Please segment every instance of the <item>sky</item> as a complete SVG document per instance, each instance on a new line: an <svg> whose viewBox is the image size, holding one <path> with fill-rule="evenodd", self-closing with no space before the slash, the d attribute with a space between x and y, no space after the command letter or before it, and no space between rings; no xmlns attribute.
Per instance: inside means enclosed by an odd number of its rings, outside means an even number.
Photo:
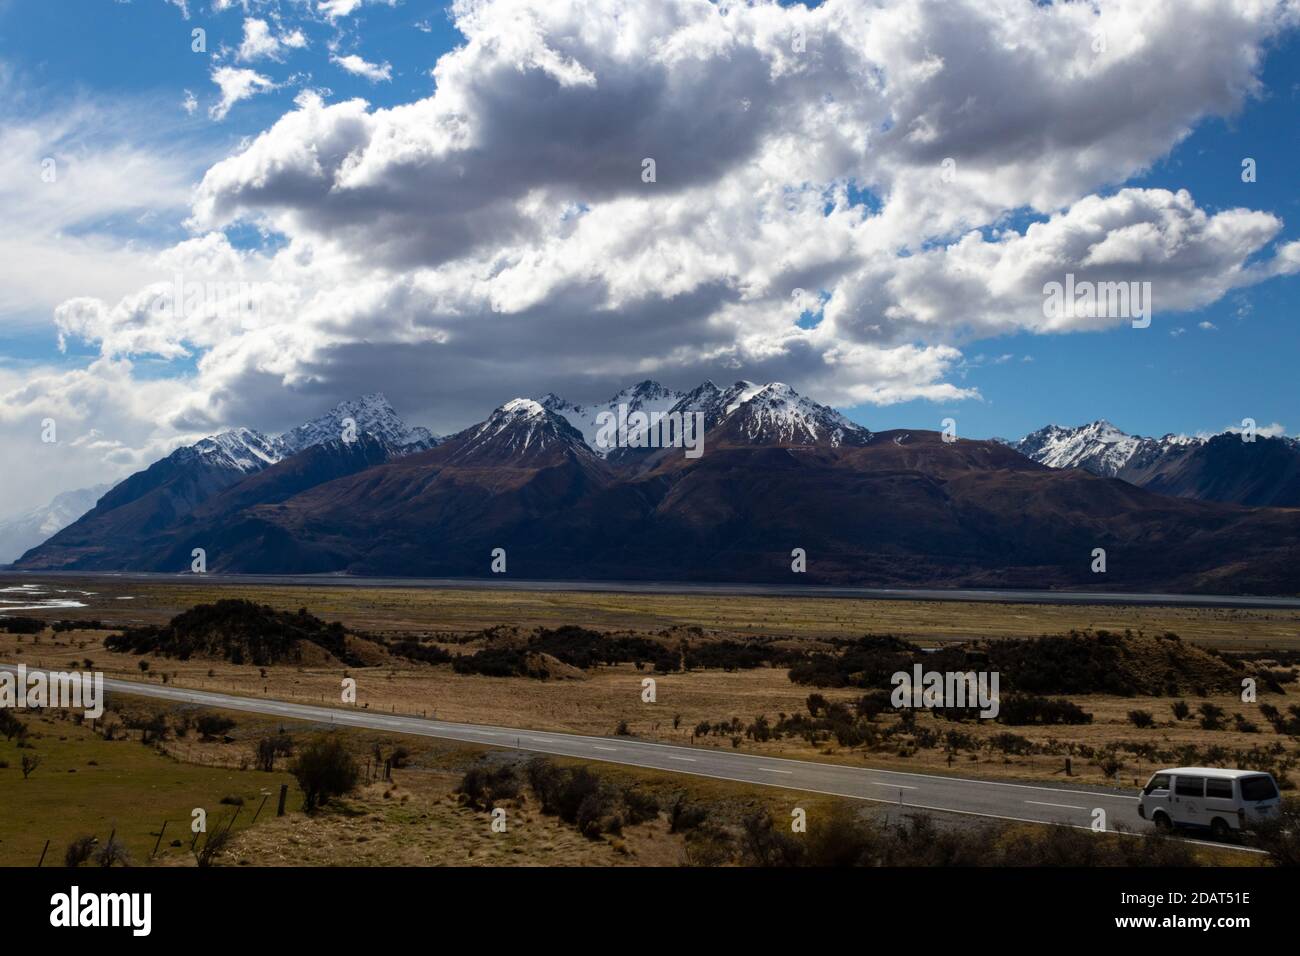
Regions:
<svg viewBox="0 0 1300 956"><path fill-rule="evenodd" d="M1042 426L1108 419L1131 434L1215 433L1249 418L1295 435L1300 427L1294 306L1299 290L1300 7L1289 0L1103 0L1089 4L996 0L830 0L816 5L659 0L65 0L59 4L0 0L0 439L10 454L0 475L0 518L41 505L58 492L118 479L197 437L239 424L279 432L358 394L383 390L406 419L445 435L479 420L509 398L555 392L577 402L598 400L647 377L684 390L703 381L783 381L871 428L935 428L952 416L962 437L1017 437ZM1125 282L1150 291L1150 325L1110 308L1051 311L1046 289L1069 276L1081 283Z"/></svg>

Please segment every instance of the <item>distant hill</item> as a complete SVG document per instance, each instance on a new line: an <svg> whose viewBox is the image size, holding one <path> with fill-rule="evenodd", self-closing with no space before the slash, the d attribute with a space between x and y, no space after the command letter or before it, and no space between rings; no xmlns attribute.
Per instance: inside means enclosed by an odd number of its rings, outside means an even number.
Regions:
<svg viewBox="0 0 1300 956"><path fill-rule="evenodd" d="M158 655L186 660L196 656L258 666L288 662L299 663L332 660L353 666L374 663L375 655L383 653L377 648L359 648L340 622L327 623L302 609L296 613L282 611L242 599L225 599L212 604L199 605L176 616L166 626L134 628L107 638L104 645L111 651Z"/></svg>

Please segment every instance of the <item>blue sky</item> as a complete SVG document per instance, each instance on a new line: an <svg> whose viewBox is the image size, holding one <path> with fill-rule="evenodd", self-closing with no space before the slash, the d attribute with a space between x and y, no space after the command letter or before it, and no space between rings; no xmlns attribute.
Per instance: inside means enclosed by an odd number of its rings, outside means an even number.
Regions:
<svg viewBox="0 0 1300 956"><path fill-rule="evenodd" d="M1188 294L1193 311L1157 311L1151 327L1043 332L1021 314L1035 311L1034 292L1005 300L939 302L942 320L922 319L937 287L847 250L875 235L864 220L894 221L909 166L935 161L900 136L908 125L951 122L943 148L995 170L996 203L972 188L957 219L978 223L988 238L1066 213L1086 196L1110 201L1122 189L1187 192L1207 217L1240 207L1276 216L1283 226L1263 244L1233 240L1263 267L1300 236L1295 157L1300 154L1300 30L1181 14L1176 5L1106 2L1117 48L1157 7L1182 29L1188 71L1199 69L1219 32L1247 51L1161 87L1179 40L1147 21L1149 53L1119 62L1133 86L1078 85L1024 120L990 115L988 126L1023 139L1028 157L988 142L939 101L988 80L987 102L1034 92L1067 72L1053 67L1038 84L1021 76L1032 63L977 64L977 74L862 108L870 143L854 165L829 127L813 125L806 158L782 145L793 101L851 102L873 73L898 76L908 36L875 49L852 0L781 11L828 43L881 59L847 79L829 72L792 91L762 87L763 69L732 91L751 40L766 62L778 62L782 46L738 29L716 72L707 47L694 52L699 72L657 72L672 29L680 46L696 42L711 8L647 0L663 19L623 35L642 54L611 53L603 5L494 0L458 28L445 4L408 0L188 0L0 1L0 125L36 157L51 129L65 137L47 148L69 159L69 183L98 160L100 180L60 209L26 265L11 264L10 291L0 299L0 392L21 397L28 418L47 406L75 410L80 432L101 436L126 469L188 433L240 422L273 429L358 392L383 388L411 418L440 430L469 423L506 398L553 389L586 402L646 376L683 388L703 379L782 379L873 428L935 428L951 414L964 437L1018 436L1050 422L1076 424L1104 417L1134 434L1217 431L1246 417L1300 431L1294 268L1218 295ZM211 233L263 274L292 273L289 250L338 259L328 280L278 322L275 348L178 329L144 341L128 320L104 318L119 299L160 276L148 257ZM350 147L379 171L346 207L332 193L304 198L312 177L259 187L238 157L285 166L325 148L326 136L363 137ZM745 236L745 203L753 196L758 224L789 202L829 169L847 188L854 223L828 216L820 234L800 213L778 231ZM607 179L609 154L640 128L656 131L665 199L653 209L628 208L628 185ZM949 5L924 5L924 43L959 71L976 29ZM424 115L384 111L419 103L442 122L461 109L480 140L454 156L425 143ZM99 420L66 397L76 387L161 411ZM219 68L256 73L275 87L217 107ZM840 315L833 333L808 311L788 313L784 283L806 285ZM921 210L898 231L915 250L942 250L964 230L930 230ZM1077 10L1045 22L1029 3L1014 24L1032 42L1069 25ZM84 295L103 301L99 320L53 319L60 303ZM202 189L222 210L197 223L192 191L218 163L228 175ZM282 41L270 54L239 56L251 20ZM42 231L36 191L9 184L20 203L24 235ZM356 96L366 99L370 130L329 108ZM709 109L719 88L740 101L754 122ZM70 243L77 255L48 282L38 264ZM323 111L308 131L280 121L309 114L302 93L314 90ZM711 232L691 220L681 194L725 225ZM469 46L448 71L441 91L430 72L445 53ZM367 304L349 298L379 271L386 286ZM413 161L384 151L387 142L434 151ZM1195 248L1169 274L1198 281ZM1239 91L1256 55L1262 64L1254 94ZM643 214L662 226L597 227ZM381 72L371 79L343 68L349 56ZM113 179L114 148L138 170ZM440 194L448 163L466 183ZM1241 182L1242 158L1257 160L1257 181ZM631 177L648 147L632 136ZM206 30L206 53L191 51L192 29ZM462 233L473 241L448 253L440 244ZM1234 264L1207 260L1206 276ZM1103 155L1071 164L1069 152ZM535 171L510 154L538 157Z"/></svg>

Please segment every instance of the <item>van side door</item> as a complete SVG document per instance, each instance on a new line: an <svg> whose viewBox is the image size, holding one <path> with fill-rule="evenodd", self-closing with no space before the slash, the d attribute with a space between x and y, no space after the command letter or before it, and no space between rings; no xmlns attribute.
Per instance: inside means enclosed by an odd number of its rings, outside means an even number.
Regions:
<svg viewBox="0 0 1300 956"><path fill-rule="evenodd" d="M1237 802L1234 790L1234 783L1233 779L1213 777L1205 780L1204 818L1201 822L1209 826L1216 817L1221 818L1231 828L1238 828Z"/></svg>
<svg viewBox="0 0 1300 956"><path fill-rule="evenodd" d="M1180 774L1175 776L1174 788L1173 817L1175 822L1187 826L1208 826L1208 821L1203 812L1205 778Z"/></svg>

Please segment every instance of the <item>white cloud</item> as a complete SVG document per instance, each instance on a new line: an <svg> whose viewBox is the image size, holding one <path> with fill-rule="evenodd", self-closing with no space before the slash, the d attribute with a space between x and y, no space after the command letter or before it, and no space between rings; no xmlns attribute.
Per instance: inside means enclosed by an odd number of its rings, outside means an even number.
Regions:
<svg viewBox="0 0 1300 956"><path fill-rule="evenodd" d="M306 36L299 28L286 32L274 33L266 20L251 17L244 20L242 41L236 53L237 58L242 61L251 62L261 59L283 60L286 49L301 49L307 46Z"/></svg>
<svg viewBox="0 0 1300 956"><path fill-rule="evenodd" d="M215 120L223 120L235 104L240 101L276 88L276 84L269 78L250 69L223 66L214 69L211 74L212 81L219 87L221 95L219 102L210 108L209 115Z"/></svg>
<svg viewBox="0 0 1300 956"><path fill-rule="evenodd" d="M354 53L343 56L331 55L331 61L348 72L366 79L372 82L386 82L391 80L391 65L386 62L379 64L369 62Z"/></svg>

